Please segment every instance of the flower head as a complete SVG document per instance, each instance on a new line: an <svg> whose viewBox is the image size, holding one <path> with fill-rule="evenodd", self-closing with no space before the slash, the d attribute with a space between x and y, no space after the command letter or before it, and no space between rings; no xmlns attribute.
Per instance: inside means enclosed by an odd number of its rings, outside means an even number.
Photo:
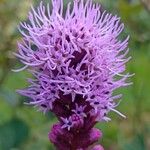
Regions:
<svg viewBox="0 0 150 150"><path fill-rule="evenodd" d="M63 0L52 0L52 10L50 10L50 6L45 7L41 1L39 8L38 9L32 8L32 10L29 14L29 23L21 23L20 30L23 36L22 41L18 45L18 53L16 55L25 66L21 69L29 68L35 79L29 79L30 86L27 89L18 91L23 95L30 97L29 104L37 106L42 111L46 112L51 111L55 113L58 118L62 122L62 128L68 129L71 133L72 132L74 121L71 119L80 118L76 120L82 121L82 130L91 129L97 121L110 121L107 115L111 110L122 116L124 116L114 108L118 105L117 100L118 96L113 95L114 90L129 85L125 80L131 75L127 74L123 75L125 68L125 64L130 58L126 58L128 51L128 37L124 40L120 40L119 36L125 26L120 22L120 18L101 10L101 5L95 4L90 0L85 1L83 0L74 0L72 10L71 9L71 3L68 4L65 13L63 9ZM91 122L87 125L87 121Z"/></svg>
<svg viewBox="0 0 150 150"><path fill-rule="evenodd" d="M114 98L112 101L112 94L114 90L122 86L128 85L125 81L129 75L121 75L121 73L125 71L125 63L130 58L125 58L127 51L128 37L122 42L118 37L125 26L120 21L119 17L101 11L101 6L98 4L93 4L91 0L85 1L74 1L73 11L70 11L70 4L69 2L64 18L63 13L63 0L52 0L53 9L50 12L50 6L45 7L42 2L36 11L33 7L29 15L29 19L30 23L22 23L20 30L23 36L22 42L18 43L19 53L15 55L20 58L21 62L31 69L32 74L35 76L36 80L30 80L31 86L26 90L20 91L20 93L31 98L33 100L28 103L36 105L45 112L53 109L53 105L54 101L59 100L59 96L63 93L65 95L71 95L71 99L77 103L76 95L80 95L91 105L91 109L95 109L95 114L101 115L99 110L107 108L108 113L115 104ZM117 80L115 76L121 76L121 79Z"/></svg>

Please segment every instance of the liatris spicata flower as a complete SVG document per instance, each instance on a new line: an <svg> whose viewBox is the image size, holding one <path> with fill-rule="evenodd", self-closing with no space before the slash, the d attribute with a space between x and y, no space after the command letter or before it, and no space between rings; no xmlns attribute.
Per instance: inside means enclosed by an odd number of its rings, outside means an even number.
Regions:
<svg viewBox="0 0 150 150"><path fill-rule="evenodd" d="M124 40L120 40L118 37L125 26L120 22L120 18L101 10L100 4L95 4L90 0L85 1L83 0L74 0L73 6L69 3L65 12L63 9L63 0L52 0L52 10L49 5L45 8L42 1L37 9L32 8L32 10L29 14L29 21L26 23L21 23L20 30L23 36L22 41L18 43L18 53L16 55L25 66L23 68L15 71L20 71L26 68L33 74L34 79L28 79L30 85L27 89L17 91L21 94L30 98L29 104L34 105L40 110L45 113L50 111L55 114L59 121L52 128L49 134L49 139L55 145L58 150L84 150L88 148L95 150L101 150L103 149L100 145L96 145L92 148L91 146L102 136L102 132L93 126L98 122L109 121L108 113L112 111L117 113L123 117L126 117L115 109L119 103L117 99L121 99L121 95L114 95L113 90L129 85L125 80L131 75L127 74L123 75L125 68L125 64L130 58L126 58L128 51L127 47L129 36Z"/></svg>

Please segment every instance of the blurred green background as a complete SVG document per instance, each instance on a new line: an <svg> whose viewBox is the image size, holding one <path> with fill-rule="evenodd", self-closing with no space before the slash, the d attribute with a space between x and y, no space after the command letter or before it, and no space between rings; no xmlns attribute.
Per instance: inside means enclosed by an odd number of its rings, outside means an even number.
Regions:
<svg viewBox="0 0 150 150"><path fill-rule="evenodd" d="M105 148L107 150L150 150L150 0L96 0L99 2L110 12L121 16L122 20L125 24L125 35L131 35L129 47L130 47L130 55L132 56L132 60L128 64L128 71L136 75L129 80L134 81L133 85L125 89L121 89L117 91L124 94L123 100L118 109L126 115L128 119L123 119L113 113L110 114L112 121L108 123L100 123L97 125L103 132L103 138L99 141ZM53 150L54 148L48 140L48 131L50 130L50 126L56 121L53 115L51 114L44 115L31 107L24 105L25 97L21 97L14 91L19 88L24 88L27 84L25 78L30 76L27 72L13 73L10 69L16 68L20 65L12 54L13 51L16 51L16 42L19 41L21 36L17 30L17 26L20 21L25 21L27 18L27 13L31 4L35 4L39 2L39 0L0 0L0 150Z"/></svg>

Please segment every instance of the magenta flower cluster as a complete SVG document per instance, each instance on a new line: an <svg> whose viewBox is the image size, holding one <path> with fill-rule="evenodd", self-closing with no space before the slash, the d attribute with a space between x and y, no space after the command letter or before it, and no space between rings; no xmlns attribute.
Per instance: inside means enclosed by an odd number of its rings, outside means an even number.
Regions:
<svg viewBox="0 0 150 150"><path fill-rule="evenodd" d="M83 0L74 0L73 4L69 3L65 12L63 9L63 0L51 0L53 9L50 9L50 5L44 6L42 1L37 9L32 8L32 10L29 14L29 21L27 22L21 23L20 30L23 36L22 41L18 43L18 53L15 54L25 66L17 71L29 68L35 79L28 79L30 86L26 89L17 91L21 94L30 98L29 104L34 105L40 110L45 113L51 111L57 116L59 122L54 125L49 134L49 138L55 145L58 150L85 150L99 139L102 135L101 131L100 131L93 126L98 122L105 121L109 121L108 112L113 111L124 117L126 117L115 109L119 103L118 99L120 99L122 95L114 95L112 91L130 84L125 81L131 75L127 74L123 75L125 68L125 64L130 58L126 58L128 51L128 37L124 40L120 40L118 37L125 26L120 22L120 18L104 11L99 4L95 4L90 0L85 1ZM92 148L94 150L101 150L102 146L98 145Z"/></svg>

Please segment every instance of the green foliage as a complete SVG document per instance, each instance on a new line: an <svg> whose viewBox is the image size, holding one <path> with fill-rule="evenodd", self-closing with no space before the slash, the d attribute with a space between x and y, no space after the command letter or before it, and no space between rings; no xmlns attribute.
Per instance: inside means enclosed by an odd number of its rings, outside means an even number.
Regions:
<svg viewBox="0 0 150 150"><path fill-rule="evenodd" d="M10 149L14 147L17 147L28 138L29 130L28 126L21 120L14 118L13 117L11 121L4 124L0 126L0 149L2 150L6 150Z"/></svg>
<svg viewBox="0 0 150 150"><path fill-rule="evenodd" d="M150 96L149 92L150 88L150 71L149 67L150 63L150 14L148 8L140 0L94 0L102 3L104 8L113 13L121 16L121 20L125 23L125 34L121 36L130 35L130 55L132 56L132 60L128 64L128 71L136 75L129 80L135 84L125 89L120 89L115 93L123 93L124 95L122 102L118 108L122 112L128 117L124 120L113 113L111 113L112 122L106 123L101 123L97 125L103 132L103 137L100 143L108 150L149 150L150 148ZM54 148L48 140L48 132L55 121L54 116L50 114L45 115L28 106L26 106L22 103L27 99L19 96L15 91L17 89L26 87L27 85L25 78L31 76L25 71L16 74L11 71L12 68L18 68L20 65L12 54L13 51L17 51L16 42L21 38L17 28L18 23L23 20L26 20L29 7L31 3L37 4L40 0L32 0L28 1L18 0L0 0L0 54L1 52L0 59L0 150L49 150L47 149L53 150ZM68 0L65 0L65 5ZM49 0L45 0L47 3Z"/></svg>
<svg viewBox="0 0 150 150"><path fill-rule="evenodd" d="M144 138L144 135L140 134L141 135L136 135L132 140L131 142L125 144L123 148L123 150L146 150Z"/></svg>

